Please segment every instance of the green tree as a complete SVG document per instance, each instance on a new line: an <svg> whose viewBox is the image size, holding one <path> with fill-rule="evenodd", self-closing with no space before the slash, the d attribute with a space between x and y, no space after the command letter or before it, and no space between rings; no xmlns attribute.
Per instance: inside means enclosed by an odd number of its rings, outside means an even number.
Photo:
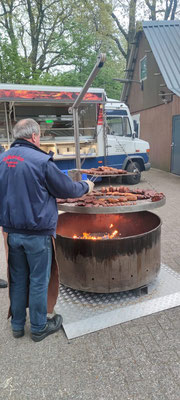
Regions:
<svg viewBox="0 0 180 400"><path fill-rule="evenodd" d="M31 64L31 73L29 78L33 78L44 71L48 71L59 66L72 65L72 60L71 56L72 54L73 39L71 32L73 28L74 16L74 12L77 8L77 0L21 0L17 4L17 0L0 0L0 30L4 36L13 47L15 51L23 57L26 62ZM16 41L16 47L13 45Z"/></svg>
<svg viewBox="0 0 180 400"><path fill-rule="evenodd" d="M13 43L9 43L6 39L1 39L0 44L0 81L3 83L15 83L19 82L24 83L28 83L30 74L31 72L31 66L30 62L27 62L23 57L18 54L18 44L16 40L13 41Z"/></svg>
<svg viewBox="0 0 180 400"><path fill-rule="evenodd" d="M103 68L99 72L94 81L92 85L94 87L104 88L106 92L108 97L111 98L120 99L121 90L122 88L122 84L112 79L123 75L124 73L125 63L123 59L120 61L114 60L109 56L108 56ZM34 82L43 85L68 86L73 86L82 87L85 83L96 62L96 58L92 57L88 64L83 66L81 72L73 70L62 73L58 73L54 75L48 73L42 74L38 81Z"/></svg>
<svg viewBox="0 0 180 400"><path fill-rule="evenodd" d="M99 74L93 84L106 88L109 96L119 98L121 85L111 79L116 76L116 72L123 74L124 60L111 37L110 33L114 31L113 22L111 16L112 8L111 1L93 0L20 0L17 4L17 0L0 0L0 32L3 32L4 39L0 41L1 54L0 65L2 82L23 83L82 86L85 82L95 63L99 52L103 52L107 53L107 60L104 67Z"/></svg>
<svg viewBox="0 0 180 400"><path fill-rule="evenodd" d="M36 79L43 72L52 72L56 69L73 65L75 69L81 70L83 64L88 62L88 58L94 53L98 52L102 46L106 30L110 28L111 19L109 13L106 8L106 4L98 0L27 0L20 0L17 4L17 0L0 0L0 32L6 40L12 46L18 57L20 55L26 62L31 64L31 72L28 79Z"/></svg>

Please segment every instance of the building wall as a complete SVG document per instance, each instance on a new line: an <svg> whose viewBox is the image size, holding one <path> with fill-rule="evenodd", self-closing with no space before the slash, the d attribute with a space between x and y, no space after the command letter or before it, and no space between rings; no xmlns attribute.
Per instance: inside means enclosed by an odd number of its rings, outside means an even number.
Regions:
<svg viewBox="0 0 180 400"><path fill-rule="evenodd" d="M173 98L172 109L172 113L173 117L175 115L180 115L180 97L174 95Z"/></svg>
<svg viewBox="0 0 180 400"><path fill-rule="evenodd" d="M160 73L159 68L157 64L148 42L143 32L139 41L139 45L135 67L133 76L132 80L140 80L140 60L145 56L147 56L147 79L143 80L143 90L141 90L141 86L136 83L131 83L129 91L128 101L127 102L130 109L133 113L152 107L160 105L164 103L162 96L160 96L160 92L163 96L164 93L170 93L166 86L159 86L165 84L163 77ZM171 95L165 98L169 101L171 99ZM155 75L157 73L160 75Z"/></svg>
<svg viewBox="0 0 180 400"><path fill-rule="evenodd" d="M143 82L144 86L143 91L138 83L130 83L129 93L127 103L132 114L140 115L140 139L147 140L150 144L150 160L153 167L167 171L171 171L171 154L172 132L172 118L176 115L180 115L180 97L171 94L163 97L159 95L161 92L170 93L166 86L163 86L165 83L161 74L160 71L145 35L143 32L139 40L139 46L136 59L133 77L133 80L140 80L139 69L139 61L147 54L147 78Z"/></svg>
<svg viewBox="0 0 180 400"><path fill-rule="evenodd" d="M171 154L172 132L172 117L175 115L180 115L180 98L174 95L173 97L173 101L167 104L160 105L149 109L140 111L140 139L147 140L150 144L150 160L153 167L167 171L170 171L171 167Z"/></svg>

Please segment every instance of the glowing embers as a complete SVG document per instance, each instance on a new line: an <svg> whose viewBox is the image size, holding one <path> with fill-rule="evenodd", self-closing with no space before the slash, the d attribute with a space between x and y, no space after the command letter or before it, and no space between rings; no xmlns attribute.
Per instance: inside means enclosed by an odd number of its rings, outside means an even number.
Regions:
<svg viewBox="0 0 180 400"><path fill-rule="evenodd" d="M119 231L115 229L112 233L106 233L108 232L102 233L91 233L83 232L82 236L78 236L75 234L73 235L73 239L84 239L97 240L119 238L117 237L121 236L121 232L120 234ZM110 224L109 228L111 229L115 226L112 224Z"/></svg>

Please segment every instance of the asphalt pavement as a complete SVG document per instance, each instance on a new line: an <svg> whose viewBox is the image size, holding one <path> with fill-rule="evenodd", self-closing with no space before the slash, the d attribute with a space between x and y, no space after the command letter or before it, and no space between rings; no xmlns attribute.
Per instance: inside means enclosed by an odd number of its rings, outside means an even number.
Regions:
<svg viewBox="0 0 180 400"><path fill-rule="evenodd" d="M0 289L0 400L88 400L180 400L180 307L173 308L96 332L68 341L65 334L62 330L38 343L33 342L30 337L29 317L26 324L25 337L16 340L12 335L10 322L7 318L8 304L8 289ZM158 170L153 169L143 174L141 182L137 187L142 188L154 189L165 194L167 200L165 205L155 211L162 219L162 262L180 274L180 177ZM6 266L3 239L0 234L0 278L6 279Z"/></svg>

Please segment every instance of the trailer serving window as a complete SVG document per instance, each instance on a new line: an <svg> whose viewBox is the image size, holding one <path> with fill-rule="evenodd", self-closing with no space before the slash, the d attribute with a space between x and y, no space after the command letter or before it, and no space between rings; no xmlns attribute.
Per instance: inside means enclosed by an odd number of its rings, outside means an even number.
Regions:
<svg viewBox="0 0 180 400"><path fill-rule="evenodd" d="M55 105L51 106L47 106L43 105L34 105L36 106L28 105L16 105L16 119L17 121L23 118L32 118L36 120L39 124L41 129L41 140L49 140L60 141L64 139L62 138L72 137L74 136L73 121L73 117L68 111L70 105L64 105L59 107ZM79 124L80 136L85 136L93 139L96 135L97 117L96 104L90 104L84 105L79 106Z"/></svg>

